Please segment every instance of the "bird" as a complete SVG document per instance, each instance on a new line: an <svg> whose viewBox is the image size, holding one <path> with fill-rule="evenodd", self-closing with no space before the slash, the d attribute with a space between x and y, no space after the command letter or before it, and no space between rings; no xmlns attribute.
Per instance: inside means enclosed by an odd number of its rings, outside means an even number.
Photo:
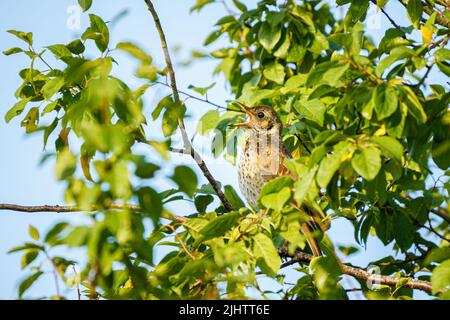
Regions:
<svg viewBox="0 0 450 320"><path fill-rule="evenodd" d="M282 140L282 135L283 125L276 111L273 107L264 105L258 105L251 108L240 102L234 101L246 114L247 118L245 122L231 123L230 126L244 128L246 132L246 136L244 142L244 146L238 161L238 181L240 190L246 199L249 205L255 209L259 209L258 200L262 187L268 182L280 176L290 176L295 179L299 178L290 172L285 165L285 160L293 158L288 149L284 144ZM314 255L321 256L321 251L319 246L311 234L313 229L317 229L314 224L312 217L310 223L303 223L301 228ZM313 215L312 211L304 206L301 208L311 216Z"/></svg>

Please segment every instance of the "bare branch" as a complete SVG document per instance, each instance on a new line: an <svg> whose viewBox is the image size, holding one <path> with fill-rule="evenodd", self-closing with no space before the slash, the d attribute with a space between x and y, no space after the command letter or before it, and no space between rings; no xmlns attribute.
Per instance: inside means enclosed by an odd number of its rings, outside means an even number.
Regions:
<svg viewBox="0 0 450 320"><path fill-rule="evenodd" d="M0 210L7 210L20 212L33 213L51 212L58 213L83 212L93 212L101 210L131 210L137 212L144 212L139 205L132 204L120 204L114 203L109 205L102 208L96 206L92 206L87 209L76 206L54 205L46 205L28 206L13 204L4 203L0 203ZM166 210L162 210L161 217L175 222L181 223L187 220L187 218L179 216L174 215Z"/></svg>
<svg viewBox="0 0 450 320"><path fill-rule="evenodd" d="M230 211L234 210L234 208L225 196L200 155L196 152L191 143L185 128L183 118L179 118L178 122L184 145L184 149L190 150L190 154L197 164L221 201L226 210ZM174 69L172 63L169 52L166 39L157 13L151 0L144 0L149 10L153 17L154 22L160 37L161 45L163 50L171 84L170 85L172 89L175 103L180 104L180 99L177 87Z"/></svg>
<svg viewBox="0 0 450 320"><path fill-rule="evenodd" d="M426 291L432 291L432 286L430 282L421 280L413 279L372 274L361 268L342 264L342 270L343 274L349 275L359 279L366 280L370 280L375 283L392 286L394 286L400 281L405 281L405 279L409 279L402 285L405 287ZM313 255L299 251L297 251L293 254L289 254L288 249L284 247L277 250L281 257L289 257L296 262L300 262L309 264L314 257Z"/></svg>

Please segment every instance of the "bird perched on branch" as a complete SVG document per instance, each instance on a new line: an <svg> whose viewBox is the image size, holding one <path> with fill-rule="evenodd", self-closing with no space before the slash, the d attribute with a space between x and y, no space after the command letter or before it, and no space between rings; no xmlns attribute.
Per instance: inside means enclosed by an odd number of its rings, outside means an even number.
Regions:
<svg viewBox="0 0 450 320"><path fill-rule="evenodd" d="M239 102L236 102L248 116L246 122L230 124L234 126L245 128L248 134L238 164L238 178L240 190L246 198L248 203L254 208L258 210L258 205L257 201L262 187L269 181L280 176L291 176L295 179L299 178L292 175L285 165L285 160L291 158L289 151L283 143L281 135L283 127L282 123L275 109L269 106L257 106L250 108ZM312 237L311 232L314 223L311 218L311 223L304 223L302 226L302 231L306 238L313 254L317 256L321 255L321 250L316 240ZM304 206L301 208L309 214L313 213Z"/></svg>

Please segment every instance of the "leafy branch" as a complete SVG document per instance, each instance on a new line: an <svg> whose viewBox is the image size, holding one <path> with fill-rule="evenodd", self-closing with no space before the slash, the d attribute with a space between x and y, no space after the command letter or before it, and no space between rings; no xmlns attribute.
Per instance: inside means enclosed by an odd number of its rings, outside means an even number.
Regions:
<svg viewBox="0 0 450 320"><path fill-rule="evenodd" d="M234 208L223 193L214 177L212 175L201 156L193 147L186 131L184 121L182 117L178 118L178 122L184 145L184 149L189 150L191 156L195 161L212 187L227 211L232 211ZM161 44L169 74L174 100L177 105L181 105L181 103L178 91L174 70L169 52L165 35L161 25L159 17L151 1L149 0L144 0L148 8L151 13L161 40Z"/></svg>
<svg viewBox="0 0 450 320"><path fill-rule="evenodd" d="M412 279L401 277L396 277L372 274L360 267L356 267L344 264L341 264L343 273L359 279L373 281L371 282L392 286L396 286L400 281L404 287L426 291L432 291L432 286L430 282L421 280ZM83 210L82 208L74 206L45 205L37 206L27 206L11 204L0 204L0 210L11 210L31 213L36 212L51 212L64 213L73 212L96 211L94 207L89 210ZM281 268L287 267L297 262L310 264L309 263L313 260L314 256L305 252L297 251L293 254L289 253L287 247L278 249L279 256L292 259L283 264ZM109 209L131 209L138 212L143 211L139 206L132 204L112 204L106 208ZM163 217L176 222L182 222L186 221L186 218L166 213L162 215ZM185 245L183 249L191 255ZM183 246L183 242L180 239L180 242Z"/></svg>

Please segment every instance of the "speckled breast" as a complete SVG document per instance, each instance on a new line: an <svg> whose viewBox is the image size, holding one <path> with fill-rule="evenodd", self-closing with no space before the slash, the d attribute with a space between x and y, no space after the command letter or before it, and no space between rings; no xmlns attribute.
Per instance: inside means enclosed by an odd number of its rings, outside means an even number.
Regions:
<svg viewBox="0 0 450 320"><path fill-rule="evenodd" d="M253 207L254 209L258 209L257 202L258 197L262 187L268 181L268 177L264 176L256 161L256 154L252 155L248 147L246 150L244 149L238 163L238 176L239 186L242 193L245 197L249 205Z"/></svg>

